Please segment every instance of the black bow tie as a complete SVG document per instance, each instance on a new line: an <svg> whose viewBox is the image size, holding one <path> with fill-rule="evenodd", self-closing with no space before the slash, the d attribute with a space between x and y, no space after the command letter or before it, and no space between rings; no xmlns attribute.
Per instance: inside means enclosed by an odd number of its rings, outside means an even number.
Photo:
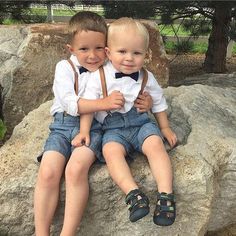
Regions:
<svg viewBox="0 0 236 236"><path fill-rule="evenodd" d="M79 67L79 70L80 74L81 74L88 71L87 69L83 67Z"/></svg>
<svg viewBox="0 0 236 236"><path fill-rule="evenodd" d="M139 72L135 72L130 74L126 74L121 72L117 72L116 74L115 72L115 77L117 78L121 78L126 76L130 77L136 81L137 81L139 76Z"/></svg>

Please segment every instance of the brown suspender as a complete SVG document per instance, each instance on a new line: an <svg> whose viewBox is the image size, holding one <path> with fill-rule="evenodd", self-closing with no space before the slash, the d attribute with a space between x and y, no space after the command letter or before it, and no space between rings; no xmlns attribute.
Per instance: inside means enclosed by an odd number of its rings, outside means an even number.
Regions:
<svg viewBox="0 0 236 236"><path fill-rule="evenodd" d="M100 78L101 82L103 97L107 97L108 96L107 91L105 76L103 67L102 65L99 69ZM70 58L68 61L72 68L74 72L75 77L74 88L76 95L78 95L78 77L79 77L74 65ZM147 71L143 68L142 67L143 73L143 80L141 86L141 88L139 94L142 94L146 85L148 77Z"/></svg>
<svg viewBox="0 0 236 236"><path fill-rule="evenodd" d="M148 74L146 69L142 68L143 72L143 79L141 87L139 94L142 94L147 83L148 78Z"/></svg>
<svg viewBox="0 0 236 236"><path fill-rule="evenodd" d="M108 96L107 94L107 90L105 76L103 67L102 65L99 69L99 71L101 83L103 96L104 98Z"/></svg>
<svg viewBox="0 0 236 236"><path fill-rule="evenodd" d="M71 59L66 60L68 61L72 68L74 72L74 81L75 79L74 84L74 89L77 96L78 94L78 77L79 77L74 65L72 61L71 60Z"/></svg>
<svg viewBox="0 0 236 236"><path fill-rule="evenodd" d="M103 67L102 65L99 69L101 83L103 96L104 98L108 96L107 94L107 90L105 76ZM147 82L148 76L147 71L143 68L142 67L143 73L143 79L141 87L139 94L142 94Z"/></svg>

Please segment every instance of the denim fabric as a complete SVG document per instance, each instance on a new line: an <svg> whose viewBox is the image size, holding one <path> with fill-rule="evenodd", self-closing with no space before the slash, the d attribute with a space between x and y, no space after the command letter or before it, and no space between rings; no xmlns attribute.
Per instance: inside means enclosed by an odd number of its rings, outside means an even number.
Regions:
<svg viewBox="0 0 236 236"><path fill-rule="evenodd" d="M120 128L135 127L139 127L146 123L150 122L150 117L149 119L148 113L138 113L136 108L133 107L129 112L125 113L121 113L117 112L111 113L112 114L105 117L103 124L103 130Z"/></svg>
<svg viewBox="0 0 236 236"><path fill-rule="evenodd" d="M54 122L49 126L50 132L48 139L46 141L43 152L48 151L56 151L62 154L66 158L67 162L69 158L74 149L74 148L71 144L71 142L78 133L80 128L80 118L78 117L71 116L67 114L61 113L56 113L54 116ZM94 120L91 128L90 137L91 142L90 143L89 148L94 152L96 156L100 161L104 161L101 153L102 131L101 125L95 120ZM38 161L40 161L40 157L38 157Z"/></svg>
<svg viewBox="0 0 236 236"><path fill-rule="evenodd" d="M110 116L107 116L104 121L104 125L103 128L105 132L103 136L102 143L103 147L106 143L113 142L117 142L123 145L126 151L129 156L135 151L142 152L142 146L145 139L151 135L155 135L159 136L163 139L161 132L156 123L150 119L147 113L138 113L134 107L129 112L125 114L119 113L114 113Z"/></svg>

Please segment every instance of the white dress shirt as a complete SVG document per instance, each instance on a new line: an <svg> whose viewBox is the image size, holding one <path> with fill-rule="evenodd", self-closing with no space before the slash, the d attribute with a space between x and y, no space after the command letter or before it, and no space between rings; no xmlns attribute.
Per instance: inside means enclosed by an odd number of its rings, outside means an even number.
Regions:
<svg viewBox="0 0 236 236"><path fill-rule="evenodd" d="M71 66L67 60L62 60L56 64L55 75L53 85L53 89L54 97L53 104L50 110L51 115L53 115L57 112L66 112L70 115L74 116L78 116L78 101L84 92L88 79L90 78L89 75L90 72L85 72L81 74L79 74L79 67L81 67L76 57L77 56L71 55L70 59L73 63L79 76L78 83L78 95L76 95L74 88L74 83L75 77L74 72Z"/></svg>
<svg viewBox="0 0 236 236"><path fill-rule="evenodd" d="M139 73L139 77L137 81L127 76L120 78L115 78L115 73L118 72L109 61L104 65L104 70L106 81L107 91L108 95L115 90L119 91L124 95L125 101L124 107L118 110L113 110L110 112L115 112L126 113L132 108L137 97L141 89L142 82L143 78L143 73L141 72ZM152 73L148 71L148 80L144 90L148 92L152 98L153 102L152 112L155 113L163 111L167 109L167 104L165 99L163 95L163 91L156 80ZM90 74L90 78L86 87L85 92L83 97L87 99L97 99L103 97L101 83L100 79L99 70L96 71ZM102 111L95 114L95 118L102 124L104 119L108 113Z"/></svg>

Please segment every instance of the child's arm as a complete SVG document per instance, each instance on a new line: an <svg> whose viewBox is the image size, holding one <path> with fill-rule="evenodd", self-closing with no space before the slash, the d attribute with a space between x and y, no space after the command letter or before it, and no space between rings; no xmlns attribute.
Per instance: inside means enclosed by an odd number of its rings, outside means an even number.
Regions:
<svg viewBox="0 0 236 236"><path fill-rule="evenodd" d="M175 133L173 132L169 126L169 124L166 112L165 111L161 111L163 112L154 113L154 116L159 125L161 131L163 135L167 140L171 147L174 147L176 145L177 141L177 137Z"/></svg>
<svg viewBox="0 0 236 236"><path fill-rule="evenodd" d="M88 99L80 98L78 102L78 112L79 114L90 113L100 111L107 111L115 109L119 109L123 107L125 100L122 93L118 91L113 91L110 95L104 98L93 100Z"/></svg>
<svg viewBox="0 0 236 236"><path fill-rule="evenodd" d="M80 131L75 137L72 141L71 144L76 147L84 145L89 146L90 142L90 128L92 123L93 117L93 113L88 113L90 114L84 114L80 116Z"/></svg>
<svg viewBox="0 0 236 236"><path fill-rule="evenodd" d="M150 96L148 92L143 92L143 94L139 94L138 98L135 101L134 107L135 106L137 108L138 112L147 112L151 110L149 109L151 109L153 105L153 101L151 96Z"/></svg>

